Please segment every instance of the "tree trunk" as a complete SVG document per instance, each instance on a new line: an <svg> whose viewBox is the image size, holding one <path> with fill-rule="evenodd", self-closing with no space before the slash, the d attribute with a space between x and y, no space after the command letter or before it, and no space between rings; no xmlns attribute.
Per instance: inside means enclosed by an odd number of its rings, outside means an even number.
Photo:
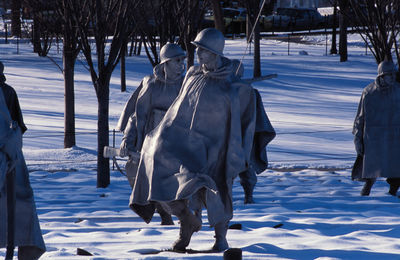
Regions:
<svg viewBox="0 0 400 260"><path fill-rule="evenodd" d="M221 6L219 0L211 0L213 12L215 28L219 30L224 34L225 32L225 27L223 15Z"/></svg>
<svg viewBox="0 0 400 260"><path fill-rule="evenodd" d="M254 78L259 77L261 76L261 72L260 53L260 27L259 23L257 23L254 30L254 67L253 76Z"/></svg>
<svg viewBox="0 0 400 260"><path fill-rule="evenodd" d="M98 112L98 132L97 167L97 188L103 188L107 187L110 183L110 166L109 159L103 157L103 151L105 146L109 146L109 90L109 80L100 80L100 78L97 82Z"/></svg>
<svg viewBox="0 0 400 260"><path fill-rule="evenodd" d="M190 43L190 39L188 39L185 43L187 59L187 69L194 65L195 53L195 47Z"/></svg>
<svg viewBox="0 0 400 260"><path fill-rule="evenodd" d="M65 104L64 127L64 148L70 148L76 145L75 132L75 112L74 89L74 72L75 58L72 52L64 49L63 65L64 69L64 75L65 97Z"/></svg>
<svg viewBox="0 0 400 260"><path fill-rule="evenodd" d="M41 35L40 28L40 23L38 19L34 17L33 22L32 40L33 44L34 52L39 54L40 55L42 51L41 52L41 48L40 35Z"/></svg>
<svg viewBox="0 0 400 260"><path fill-rule="evenodd" d="M334 6L333 16L332 27L332 42L331 47L330 54L337 54L336 40L336 36L337 32L336 33L337 25L337 0L335 0L333 4Z"/></svg>
<svg viewBox="0 0 400 260"><path fill-rule="evenodd" d="M246 38L247 42L250 42L251 41L250 36L252 28L249 15L247 13L246 18Z"/></svg>
<svg viewBox="0 0 400 260"><path fill-rule="evenodd" d="M339 25L340 29L339 40L339 46L340 62L344 62L348 60L347 45L347 33L348 19L346 15L347 14L349 9L348 2L347 0L340 0L339 6L340 6L341 13L339 17Z"/></svg>
<svg viewBox="0 0 400 260"><path fill-rule="evenodd" d="M126 54L127 44L123 44L122 46L121 53L120 67L121 81L121 92L125 92L126 90L126 73L125 60Z"/></svg>
<svg viewBox="0 0 400 260"><path fill-rule="evenodd" d="M96 82L97 87L96 91L98 102L98 122L97 129L98 133L97 138L98 147L97 152L97 187L102 188L107 187L110 183L110 166L109 159L103 157L104 146L109 146L109 95L110 91L109 88L111 73L107 73L107 71L103 70L99 72L99 76Z"/></svg>
<svg viewBox="0 0 400 260"><path fill-rule="evenodd" d="M347 47L347 20L344 15L340 15L340 27L339 46L340 62L344 62L348 60Z"/></svg>
<svg viewBox="0 0 400 260"><path fill-rule="evenodd" d="M109 88L111 76L114 69L118 64L122 55L121 51L125 46L128 40L128 36L133 32L133 23L131 10L133 10L133 1L115 0L111 1L91 0L89 1L77 1L77 3L84 2L91 11L89 12L74 9L76 26L80 36L81 49L86 59L90 72L93 85L96 93L98 104L97 143L97 187L104 188L110 184L110 164L109 159L103 157L104 147L109 145L109 102L110 90ZM86 26L94 21L96 21L90 29ZM92 48L91 43L94 36L95 49ZM110 46L107 43L107 38L112 38ZM96 62L93 62L94 50L96 53Z"/></svg>
<svg viewBox="0 0 400 260"><path fill-rule="evenodd" d="M20 21L21 15L21 0L12 0L11 13L11 31L12 35L17 37L21 37L21 19Z"/></svg>

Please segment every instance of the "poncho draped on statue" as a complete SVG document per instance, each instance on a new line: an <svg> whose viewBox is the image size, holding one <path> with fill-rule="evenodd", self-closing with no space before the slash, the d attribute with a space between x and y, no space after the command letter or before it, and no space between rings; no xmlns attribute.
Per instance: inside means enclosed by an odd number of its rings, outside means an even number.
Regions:
<svg viewBox="0 0 400 260"><path fill-rule="evenodd" d="M7 171L7 159L5 153L1 150L8 141L13 141L17 152L17 162L15 168L16 197L15 212L15 246L19 247L24 246L24 254L31 256L39 256L46 250L42 236L37 215L33 194L30 184L28 171L22 151L22 137L21 128L18 121L18 126L14 129L10 128L11 116L6 105L6 101L0 88L0 171L0 248L7 247L7 195L6 190L5 175ZM22 115L20 114L16 118L22 121ZM19 254L21 254L21 248L19 248ZM24 128L26 126L22 124Z"/></svg>
<svg viewBox="0 0 400 260"><path fill-rule="evenodd" d="M27 129L27 128L24 123L22 114L17 95L14 89L10 86L5 83L0 81L0 89L2 90L9 112L11 116L12 120L16 121L20 127L22 132L22 135Z"/></svg>
<svg viewBox="0 0 400 260"><path fill-rule="evenodd" d="M130 205L147 223L151 218L141 215L137 207L148 205L149 201L166 202L183 199L191 199L200 189L205 188L204 203L207 209L209 222L211 226L219 222L231 220L233 211L231 190L234 178L248 166L253 142L256 118L256 101L253 89L250 85L238 82L232 82L233 67L230 60L223 58L223 66L215 71L208 71L203 67L191 67L187 73L180 93L165 115L158 127L148 134L143 145L136 181L131 194Z"/></svg>
<svg viewBox="0 0 400 260"><path fill-rule="evenodd" d="M254 89L256 97L256 123L251 160L251 165L254 169L257 174L259 174L268 168L268 160L266 148L269 143L276 137L276 133L265 111L261 97L258 90Z"/></svg>
<svg viewBox="0 0 400 260"><path fill-rule="evenodd" d="M127 150L136 151L140 152L146 134L155 128L163 118L166 112L177 96L180 90L183 80L183 76L173 80L167 79L164 70L165 63L161 63L154 67L153 71L153 75L146 76L127 102L118 122L117 129L124 132L124 139ZM130 185L133 186L136 175L138 163L134 158L130 158L126 164L125 168Z"/></svg>
<svg viewBox="0 0 400 260"><path fill-rule="evenodd" d="M372 178L382 177L393 178L400 178L400 105L400 85L396 81L393 86L388 87L380 86L378 79L366 87L363 91L354 123L353 132L355 145L359 155L354 167L352 177L353 179Z"/></svg>
<svg viewBox="0 0 400 260"><path fill-rule="evenodd" d="M166 112L177 96L182 85L183 77L173 80L166 79L164 71L165 62L156 66L153 71L153 75L145 77L138 88L131 97L125 106L120 118L117 128L122 131L124 131L124 137L127 141L128 149L132 151L140 151L146 134L156 127L164 116Z"/></svg>

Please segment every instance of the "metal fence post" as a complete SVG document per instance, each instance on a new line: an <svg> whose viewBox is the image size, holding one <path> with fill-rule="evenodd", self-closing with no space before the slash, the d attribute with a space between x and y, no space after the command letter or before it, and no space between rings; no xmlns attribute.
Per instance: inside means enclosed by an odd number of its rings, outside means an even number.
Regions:
<svg viewBox="0 0 400 260"><path fill-rule="evenodd" d="M113 148L115 148L115 129L113 129ZM113 159L113 168L111 169L115 170L115 163Z"/></svg>
<svg viewBox="0 0 400 260"><path fill-rule="evenodd" d="M5 29L5 44L8 44L8 28L7 23L4 23Z"/></svg>

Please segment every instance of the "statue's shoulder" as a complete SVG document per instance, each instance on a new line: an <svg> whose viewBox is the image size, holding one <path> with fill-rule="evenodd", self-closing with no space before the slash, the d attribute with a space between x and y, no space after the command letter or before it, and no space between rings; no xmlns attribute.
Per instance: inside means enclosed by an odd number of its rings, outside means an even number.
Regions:
<svg viewBox="0 0 400 260"><path fill-rule="evenodd" d="M186 75L191 75L196 74L200 72L201 72L201 70L200 66L196 65L194 65L190 67L187 72Z"/></svg>
<svg viewBox="0 0 400 260"><path fill-rule="evenodd" d="M252 85L245 81L239 80L237 80L231 83L231 89L238 92L239 94L250 93L254 91Z"/></svg>
<svg viewBox="0 0 400 260"><path fill-rule="evenodd" d="M156 79L157 78L153 75L148 75L144 77L142 81L143 81L143 84L148 84L154 82Z"/></svg>
<svg viewBox="0 0 400 260"><path fill-rule="evenodd" d="M377 89L376 82L374 81L372 82L366 86L363 90L363 95L365 95L363 96L372 94L377 91Z"/></svg>
<svg viewBox="0 0 400 260"><path fill-rule="evenodd" d="M143 89L145 89L152 88L157 82L157 80L155 76L153 75L148 75L144 77L142 81Z"/></svg>
<svg viewBox="0 0 400 260"><path fill-rule="evenodd" d="M0 88L4 91L9 92L15 94L16 94L16 92L13 87L12 87L4 82L3 81L0 85Z"/></svg>

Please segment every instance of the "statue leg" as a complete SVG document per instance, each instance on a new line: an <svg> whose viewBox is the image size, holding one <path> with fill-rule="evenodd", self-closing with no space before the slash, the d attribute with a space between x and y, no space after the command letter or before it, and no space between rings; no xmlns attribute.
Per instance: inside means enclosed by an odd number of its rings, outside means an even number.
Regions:
<svg viewBox="0 0 400 260"><path fill-rule="evenodd" d="M255 203L253 197L253 191L257 181L257 177L255 171L250 168L248 170L239 174L240 182L240 183L242 186L245 194L244 203L246 204L250 204Z"/></svg>
<svg viewBox="0 0 400 260"><path fill-rule="evenodd" d="M389 193L390 195L395 196L397 195L397 192L400 186L400 178L387 178L387 182L390 186Z"/></svg>
<svg viewBox="0 0 400 260"><path fill-rule="evenodd" d="M221 252L225 250L230 247L229 246L226 237L227 232L228 228L228 222L219 222L221 223L217 223L214 228L215 230L215 242L212 248L212 250L216 251Z"/></svg>
<svg viewBox="0 0 400 260"><path fill-rule="evenodd" d="M160 203L156 202L155 203L156 209L159 214L161 218L161 225L174 225L174 223L170 214L170 213L167 212Z"/></svg>
<svg viewBox="0 0 400 260"><path fill-rule="evenodd" d="M172 250L181 252L185 250L188 245L189 245L191 237L193 233L199 231L201 228L201 222L189 209L187 205L187 201L183 200L173 201L168 203L169 208L170 207L172 214L177 216L180 222L180 231L178 240L174 242Z"/></svg>
<svg viewBox="0 0 400 260"><path fill-rule="evenodd" d="M361 196L369 196L371 189L376 180L376 178L366 178L365 181L365 183L361 191Z"/></svg>
<svg viewBox="0 0 400 260"><path fill-rule="evenodd" d="M41 249L35 246L19 246L18 249L18 259L21 260L35 260L39 259L42 254L44 253L43 249Z"/></svg>

